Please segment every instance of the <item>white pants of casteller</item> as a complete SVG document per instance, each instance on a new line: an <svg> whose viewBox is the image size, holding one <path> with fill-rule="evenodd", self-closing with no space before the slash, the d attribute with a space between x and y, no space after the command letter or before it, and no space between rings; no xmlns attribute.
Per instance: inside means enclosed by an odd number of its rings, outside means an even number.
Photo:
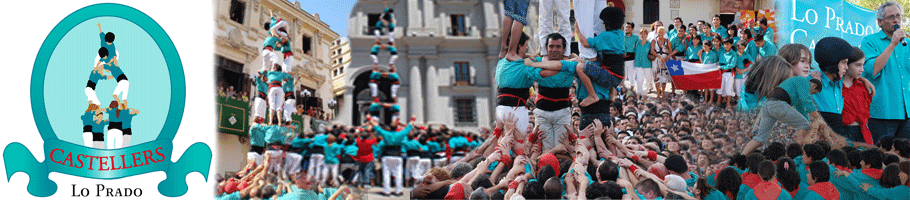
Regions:
<svg viewBox="0 0 910 200"><path fill-rule="evenodd" d="M87 147L93 147L93 133L91 132L83 132L84 145Z"/></svg>
<svg viewBox="0 0 910 200"><path fill-rule="evenodd" d="M569 0L541 0L539 8L539 29L538 35L540 43L541 55L547 55L547 35L555 32L553 29L553 15L554 13L558 15L558 33L568 40L572 35L572 29L570 29L570 23L569 19L570 13L570 4ZM569 56L571 52L569 48L565 48L567 49L564 53L565 56Z"/></svg>
<svg viewBox="0 0 910 200"><path fill-rule="evenodd" d="M310 156L310 160L307 172L310 177L315 177L317 181L318 180L321 180L322 176L322 171L323 171L325 167L325 163L324 162L325 158L324 154L311 154Z"/></svg>
<svg viewBox="0 0 910 200"><path fill-rule="evenodd" d="M320 182L324 184L328 183L333 185L337 183L336 181L338 178L338 164L325 164L325 168L322 172L321 179L319 179Z"/></svg>
<svg viewBox="0 0 910 200"><path fill-rule="evenodd" d="M400 84L395 84L391 85L391 94L392 98L397 98L397 93L400 87Z"/></svg>
<svg viewBox="0 0 910 200"><path fill-rule="evenodd" d="M732 72L724 72L722 75L722 84L720 89L716 90L716 94L725 97L735 96L734 89L734 77Z"/></svg>
<svg viewBox="0 0 910 200"><path fill-rule="evenodd" d="M378 84L376 83L371 83L373 82L367 84L369 85L371 92L371 97L377 97L378 93Z"/></svg>
<svg viewBox="0 0 910 200"><path fill-rule="evenodd" d="M266 71L270 69L274 64L277 64L281 62L279 56L274 52L270 50L264 49L261 52L262 63L262 67L259 71Z"/></svg>
<svg viewBox="0 0 910 200"><path fill-rule="evenodd" d="M85 93L87 97L87 100L92 103L100 106L100 102L97 97L95 90L89 87L86 87L85 89Z"/></svg>
<svg viewBox="0 0 910 200"><path fill-rule="evenodd" d="M416 168L418 161L419 163L420 157L415 156L413 157L408 157L406 166L407 172L413 172ZM412 178L414 178L417 176L412 176L413 173L405 173L405 179L408 180Z"/></svg>
<svg viewBox="0 0 910 200"><path fill-rule="evenodd" d="M428 158L420 158L417 163L413 170L411 172L411 176L415 178L417 183L418 182L422 182L424 173L426 173L432 166L431 160Z"/></svg>
<svg viewBox="0 0 910 200"><path fill-rule="evenodd" d="M123 134L122 130L118 129L109 129L107 135L108 136L107 143L107 149L110 149L121 148L123 143Z"/></svg>
<svg viewBox="0 0 910 200"><path fill-rule="evenodd" d="M526 133L529 123L529 118L528 111L526 107L517 107L498 105L496 108L496 118L502 121L504 121L508 113L509 114L513 114L518 120L515 125L522 134Z"/></svg>
<svg viewBox="0 0 910 200"><path fill-rule="evenodd" d="M272 111L276 111L282 109L283 106L285 93L282 87L271 87L269 90L268 97L269 109Z"/></svg>
<svg viewBox="0 0 910 200"><path fill-rule="evenodd" d="M624 66L625 78L623 82L625 83L626 88L629 88L634 85L634 84L633 80L636 79L635 69L634 64L634 60L629 60L631 61L626 61L624 62Z"/></svg>
<svg viewBox="0 0 910 200"><path fill-rule="evenodd" d="M267 105L266 100L261 98L257 96L254 100L253 109L254 113L254 117L261 117L265 118L268 109Z"/></svg>
<svg viewBox="0 0 910 200"><path fill-rule="evenodd" d="M651 68L646 68L634 67L635 71L634 75L635 79L633 82L635 88L635 92L639 95L647 95L650 90L654 84L653 81L653 74Z"/></svg>
<svg viewBox="0 0 910 200"><path fill-rule="evenodd" d="M556 111L547 111L539 109L535 109L533 112L535 115L535 124L539 125L539 130L541 130L546 137L542 142L543 149L553 149L558 143L559 138L566 132L564 125L569 125L571 122L571 108L567 107Z"/></svg>
<svg viewBox="0 0 910 200"><path fill-rule="evenodd" d="M396 182L396 188L395 193L399 193L403 191L403 183L402 158L397 156L383 156L382 159L383 185L383 193L390 193L391 187L391 178L390 176L394 175Z"/></svg>
<svg viewBox="0 0 910 200"><path fill-rule="evenodd" d="M286 59L285 57L282 63L282 71L285 73L293 72L292 71L294 61L293 56L288 56Z"/></svg>
<svg viewBox="0 0 910 200"><path fill-rule="evenodd" d="M254 152L248 152L247 155L247 159L253 159L257 166L262 164L263 160L264 157L258 153Z"/></svg>
<svg viewBox="0 0 910 200"><path fill-rule="evenodd" d="M287 174L291 175L292 174L296 174L300 172L301 170L300 163L303 157L300 154L296 153L288 152L285 157L284 162L284 170L286 170Z"/></svg>
<svg viewBox="0 0 910 200"><path fill-rule="evenodd" d="M594 33L599 33L604 31L603 23L599 16L600 12L606 7L606 0L581 0L574 2L576 21L578 23L581 36L590 38L594 37ZM591 48L585 48L579 45L579 56L583 58L595 58L596 54L595 50Z"/></svg>
<svg viewBox="0 0 910 200"><path fill-rule="evenodd" d="M448 164L454 164L463 159L463 156L451 156Z"/></svg>
<svg viewBox="0 0 910 200"><path fill-rule="evenodd" d="M440 158L433 159L433 167L445 167L448 163L448 159L444 156Z"/></svg>
<svg viewBox="0 0 910 200"><path fill-rule="evenodd" d="M271 156L270 167L267 172L273 173L277 173L281 171L282 169L282 161L281 156L283 153L283 151L277 150L266 150L265 153L270 155Z"/></svg>
<svg viewBox="0 0 910 200"><path fill-rule="evenodd" d="M296 99L288 99L284 101L283 111L284 117L284 121L291 121L291 115L297 113L297 109L295 107L296 103Z"/></svg>
<svg viewBox="0 0 910 200"><path fill-rule="evenodd" d="M394 31L389 31L388 36L390 42L394 42ZM381 31L379 29L375 29L374 31L374 35L375 33L377 39L380 39L381 37ZM385 26L384 28L386 28Z"/></svg>
<svg viewBox="0 0 910 200"><path fill-rule="evenodd" d="M119 81L113 93L113 95L118 95L118 99L119 98L124 101L128 99L127 98L129 85L129 81L127 80L122 80L120 81Z"/></svg>

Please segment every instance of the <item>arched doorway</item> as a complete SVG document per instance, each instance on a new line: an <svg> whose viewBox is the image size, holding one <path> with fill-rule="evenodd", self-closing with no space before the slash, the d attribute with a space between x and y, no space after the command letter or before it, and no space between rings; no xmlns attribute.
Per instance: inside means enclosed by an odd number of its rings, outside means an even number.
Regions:
<svg viewBox="0 0 910 200"><path fill-rule="evenodd" d="M352 104L352 124L358 126L362 124L368 111L368 109L373 100L370 93L370 89L368 85L370 79L369 77L372 71L365 71L357 76L353 82L354 87L353 94L355 95ZM381 102L392 102L390 95L391 87L391 83L390 79L382 78L378 86L379 91L377 96ZM391 123L391 113L386 107L380 111L380 123L389 124Z"/></svg>

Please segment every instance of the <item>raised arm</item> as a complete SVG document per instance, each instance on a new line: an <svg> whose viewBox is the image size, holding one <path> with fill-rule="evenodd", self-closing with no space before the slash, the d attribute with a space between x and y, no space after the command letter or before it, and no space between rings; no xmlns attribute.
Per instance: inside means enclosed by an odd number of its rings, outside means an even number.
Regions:
<svg viewBox="0 0 910 200"><path fill-rule="evenodd" d="M103 33L102 28L101 30L100 20L97 25L98 27L99 32L102 33Z"/></svg>
<svg viewBox="0 0 910 200"><path fill-rule="evenodd" d="M574 27L577 34L578 33L582 37L577 37L579 44L586 48L591 48L587 40L586 36L580 34L581 32L578 23L576 22Z"/></svg>

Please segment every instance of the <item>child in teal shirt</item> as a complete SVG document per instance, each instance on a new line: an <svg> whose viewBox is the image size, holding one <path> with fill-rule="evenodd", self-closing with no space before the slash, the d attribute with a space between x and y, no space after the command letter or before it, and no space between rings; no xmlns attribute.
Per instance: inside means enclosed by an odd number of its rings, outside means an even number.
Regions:
<svg viewBox="0 0 910 200"><path fill-rule="evenodd" d="M597 81L597 84L610 89L609 96L609 101L616 97L616 87L621 83L625 76L624 69L624 34L621 30L625 16L620 8L613 7L607 7L600 12L600 18L604 23L605 31L592 38L579 37L579 43L586 48L594 48L597 52L597 62L588 62L583 66L578 66L576 72L581 83L587 90L588 96L581 101L579 105L582 107L587 107L601 100L593 86L592 80ZM581 32L577 23L575 26L577 32Z"/></svg>

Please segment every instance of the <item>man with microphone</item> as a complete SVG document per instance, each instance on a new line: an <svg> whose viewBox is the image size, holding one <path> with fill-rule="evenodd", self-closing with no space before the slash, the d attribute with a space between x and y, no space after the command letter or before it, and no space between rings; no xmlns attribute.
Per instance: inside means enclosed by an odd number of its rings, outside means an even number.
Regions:
<svg viewBox="0 0 910 200"><path fill-rule="evenodd" d="M879 92L872 99L870 107L871 118L869 120L868 127L872 133L876 145L880 137L886 135L892 135L899 138L910 138L910 49L904 41L906 34L899 26L904 17L903 6L893 1L887 1L878 7L876 15L881 31L864 37L860 48L866 54L863 76L871 82Z"/></svg>

